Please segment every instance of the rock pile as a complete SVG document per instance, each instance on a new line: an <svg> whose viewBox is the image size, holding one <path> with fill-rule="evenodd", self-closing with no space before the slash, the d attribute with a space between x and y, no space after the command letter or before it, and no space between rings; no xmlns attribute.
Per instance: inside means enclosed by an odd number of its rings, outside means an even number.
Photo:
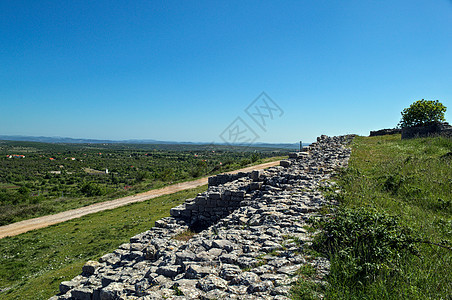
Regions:
<svg viewBox="0 0 452 300"><path fill-rule="evenodd" d="M303 152L291 154L288 160L281 161L280 166L261 171L255 171L234 176L219 175L209 180L209 187L207 191L171 210L171 216L157 221L153 228L132 238L112 253L106 254L97 261L90 261L85 264L81 275L60 284L60 294L50 299L265 299L287 299L291 284L298 280L300 267L308 264L316 270L316 282L321 283L329 268L329 262L323 258L312 258L302 253L303 248L312 238L305 221L317 212L322 205L328 203L319 190L321 186L334 186L332 182L326 181L337 168L346 167L351 152L346 146L352 136L331 137L321 136ZM203 229L185 242L182 238L191 228Z"/></svg>

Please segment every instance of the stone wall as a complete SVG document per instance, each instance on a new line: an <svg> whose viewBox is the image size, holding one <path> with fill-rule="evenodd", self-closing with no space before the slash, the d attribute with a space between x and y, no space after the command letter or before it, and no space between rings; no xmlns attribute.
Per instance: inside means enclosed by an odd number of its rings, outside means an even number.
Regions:
<svg viewBox="0 0 452 300"><path fill-rule="evenodd" d="M290 154L289 159L281 161L281 165L261 171L255 171L234 176L217 176L209 180L209 186L207 191L171 210L171 216L155 222L155 227L132 238L112 253L105 254L97 261L90 261L85 264L80 275L60 284L60 294L51 298L54 299L198 299L286 299L292 283L298 280L297 270L305 264L311 265L316 271L316 283L322 283L329 269L329 263L326 259L302 254L305 246L310 243L312 236L307 229L306 219L315 214L325 204L334 202L323 197L320 188L328 187L334 191L334 182L327 181L336 170L347 166L350 150L346 147L352 136L332 137L322 136L302 152ZM188 241L177 240L177 235L195 227L201 230Z"/></svg>
<svg viewBox="0 0 452 300"><path fill-rule="evenodd" d="M452 137L452 127L447 123L437 123L430 125L426 126L412 127L407 127L402 129L402 139L407 139L423 137L436 136Z"/></svg>
<svg viewBox="0 0 452 300"><path fill-rule="evenodd" d="M401 134L402 130L400 129L395 128L393 129L383 129L375 131L370 131L370 137L375 136L389 135L396 134Z"/></svg>
<svg viewBox="0 0 452 300"><path fill-rule="evenodd" d="M208 185L211 186L216 186L230 182L238 179L243 177L247 177L248 175L249 174L244 172L240 172L236 174L222 174L214 176L208 178Z"/></svg>

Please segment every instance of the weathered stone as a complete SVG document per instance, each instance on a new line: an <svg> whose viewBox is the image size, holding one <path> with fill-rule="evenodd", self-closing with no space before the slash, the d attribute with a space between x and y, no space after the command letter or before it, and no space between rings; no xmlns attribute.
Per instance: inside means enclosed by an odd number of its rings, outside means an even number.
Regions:
<svg viewBox="0 0 452 300"><path fill-rule="evenodd" d="M278 286L273 289L270 294L274 296L279 295L288 295L289 292L291 287L289 286Z"/></svg>
<svg viewBox="0 0 452 300"><path fill-rule="evenodd" d="M185 273L185 277L189 279L199 279L204 277L212 273L212 272L211 268L194 264L188 267Z"/></svg>
<svg viewBox="0 0 452 300"><path fill-rule="evenodd" d="M288 167L292 164L289 160L281 160L280 162L280 166L287 168Z"/></svg>
<svg viewBox="0 0 452 300"><path fill-rule="evenodd" d="M76 300L91 300L92 296L93 290L85 287L77 287L71 290L71 296Z"/></svg>
<svg viewBox="0 0 452 300"><path fill-rule="evenodd" d="M218 192L212 192L210 193L209 194L209 198L216 200L221 200L221 194Z"/></svg>
<svg viewBox="0 0 452 300"><path fill-rule="evenodd" d="M282 247L281 245L269 239L269 240L264 241L263 246L263 247L266 252L270 252L275 250L277 249L281 249Z"/></svg>
<svg viewBox="0 0 452 300"><path fill-rule="evenodd" d="M238 264L238 256L236 254L232 253L229 254L225 253L220 256L219 259L222 263L231 264Z"/></svg>
<svg viewBox="0 0 452 300"><path fill-rule="evenodd" d="M197 284L197 287L203 291L206 292L217 289L224 290L227 288L227 281L217 276L213 275L209 275L204 278L200 279Z"/></svg>
<svg viewBox="0 0 452 300"><path fill-rule="evenodd" d="M61 294L65 294L66 293L72 289L73 289L79 285L80 285L80 283L75 281L64 281L60 283L59 288Z"/></svg>
<svg viewBox="0 0 452 300"><path fill-rule="evenodd" d="M263 182L252 182L250 185L250 189L251 191L260 190L262 188L263 184Z"/></svg>
<svg viewBox="0 0 452 300"><path fill-rule="evenodd" d="M291 276L296 274L299 269L300 269L301 265L292 265L288 266L284 266L277 269L277 273L285 274Z"/></svg>
<svg viewBox="0 0 452 300"><path fill-rule="evenodd" d="M274 287L274 285L272 281L267 280L267 281L258 282L254 282L250 284L247 290L248 293L254 293L258 292L259 293L266 292L270 290Z"/></svg>
<svg viewBox="0 0 452 300"><path fill-rule="evenodd" d="M227 252L231 252L234 248L234 244L227 240L213 240L212 243L212 247L226 250Z"/></svg>
<svg viewBox="0 0 452 300"><path fill-rule="evenodd" d="M115 274L110 274L112 275L106 275L102 276L101 283L104 288L113 282L117 282L121 281L121 277L119 275Z"/></svg>
<svg viewBox="0 0 452 300"><path fill-rule="evenodd" d="M274 268L274 267L267 264L251 269L250 271L256 274L261 275L266 273L270 273L273 272Z"/></svg>
<svg viewBox="0 0 452 300"><path fill-rule="evenodd" d="M117 255L113 253L109 253L103 256L99 259L99 262L104 263L104 262L108 265L114 265L120 262L120 257Z"/></svg>
<svg viewBox="0 0 452 300"><path fill-rule="evenodd" d="M176 290L176 286L178 291L182 293L184 297L184 299L198 299L202 294L202 292L196 288L197 280L183 279L181 279L176 281L172 287L175 291Z"/></svg>
<svg viewBox="0 0 452 300"><path fill-rule="evenodd" d="M156 253L157 255L157 251L154 245L150 244L148 244L144 249L143 251L145 259L153 261L157 258Z"/></svg>
<svg viewBox="0 0 452 300"><path fill-rule="evenodd" d="M172 281L169 278L162 275L159 275L155 277L154 276L150 277L150 282L155 285L163 286Z"/></svg>
<svg viewBox="0 0 452 300"><path fill-rule="evenodd" d="M93 275L100 266L100 263L96 261L89 261L85 263L85 264L82 268L82 272L86 275L88 276Z"/></svg>
<svg viewBox="0 0 452 300"><path fill-rule="evenodd" d="M176 207L170 209L170 215L174 217L178 217L181 216L181 212L185 210L185 206L184 205L180 205Z"/></svg>
<svg viewBox="0 0 452 300"><path fill-rule="evenodd" d="M228 293L222 290L218 289L214 289L206 293L202 298L203 299L209 300L226 299L230 298Z"/></svg>
<svg viewBox="0 0 452 300"><path fill-rule="evenodd" d="M151 286L148 280L142 280L140 281L135 283L134 285L135 291L138 297L139 296L143 296L146 294L146 290L148 290Z"/></svg>
<svg viewBox="0 0 452 300"><path fill-rule="evenodd" d="M241 273L231 280L231 283L234 284L245 285L249 285L255 283L257 283L261 281L258 275L252 272L245 272Z"/></svg>
<svg viewBox="0 0 452 300"><path fill-rule="evenodd" d="M263 173L263 171L261 170L255 170L251 172L250 176L253 181L258 181L262 175Z"/></svg>
<svg viewBox="0 0 452 300"><path fill-rule="evenodd" d="M119 299L123 292L124 287L123 283L113 282L107 286L100 290L100 299L103 300L114 300Z"/></svg>
<svg viewBox="0 0 452 300"><path fill-rule="evenodd" d="M261 280L264 281L269 280L278 283L282 282L288 279L288 276L284 274L277 274L267 273L260 276Z"/></svg>
<svg viewBox="0 0 452 300"><path fill-rule="evenodd" d="M206 251L205 251L197 254L195 258L196 261L204 261L206 262L214 260L216 258L212 255L211 255Z"/></svg>
<svg viewBox="0 0 452 300"><path fill-rule="evenodd" d="M240 268L238 266L230 264L225 264L221 266L221 269L219 275L222 278L229 281L236 277L236 276L242 272Z"/></svg>
<svg viewBox="0 0 452 300"><path fill-rule="evenodd" d="M163 266L158 268L156 272L157 274L162 275L166 277L173 278L177 275L182 272L182 270L181 266L171 265L167 266Z"/></svg>
<svg viewBox="0 0 452 300"><path fill-rule="evenodd" d="M268 262L268 264L275 267L275 268L279 268L290 263L290 261L285 258L278 258L280 257L273 259L272 260Z"/></svg>
<svg viewBox="0 0 452 300"><path fill-rule="evenodd" d="M177 252L176 255L175 263L179 265L183 265L183 262L188 261L194 261L196 257L194 253L192 251L188 250L183 250L185 251Z"/></svg>

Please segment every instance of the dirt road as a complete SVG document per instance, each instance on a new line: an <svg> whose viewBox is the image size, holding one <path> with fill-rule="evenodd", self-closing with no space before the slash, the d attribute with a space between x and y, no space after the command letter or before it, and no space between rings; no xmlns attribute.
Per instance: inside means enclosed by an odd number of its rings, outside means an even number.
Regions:
<svg viewBox="0 0 452 300"><path fill-rule="evenodd" d="M49 215L22 221L3 226L0 227L0 239L7 236L14 236L32 230L42 228L89 214L115 208L136 202L140 202L164 195L170 194L184 190L198 187L207 184L208 180L208 176L197 180L175 184L162 188L148 191L138 194L117 199L93 204L88 206L66 211L52 215ZM250 171L263 169L274 166L279 165L279 161L275 161L245 168L226 173L231 174L241 172L250 172Z"/></svg>

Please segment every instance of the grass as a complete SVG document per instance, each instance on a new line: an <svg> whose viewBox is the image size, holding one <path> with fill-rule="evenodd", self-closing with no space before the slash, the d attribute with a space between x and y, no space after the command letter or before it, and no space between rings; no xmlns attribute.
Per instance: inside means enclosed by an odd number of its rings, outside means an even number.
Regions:
<svg viewBox="0 0 452 300"><path fill-rule="evenodd" d="M126 206L89 215L45 228L36 230L13 237L7 237L0 240L0 299L46 299L58 293L58 286L61 281L69 280L81 273L81 268L87 260L96 260L101 256L114 250L121 244L129 241L129 238L152 227L155 221L169 215L170 208L178 205L186 199L206 190L206 185L198 188L155 198L144 202L131 204Z"/></svg>
<svg viewBox="0 0 452 300"><path fill-rule="evenodd" d="M305 264L298 270L297 275L299 275L296 285L294 285L290 292L290 296L295 300L311 300L318 299L320 295L324 293L324 286L314 283L316 273L316 269L310 264Z"/></svg>
<svg viewBox="0 0 452 300"><path fill-rule="evenodd" d="M452 247L452 167L451 163L452 139L438 137L401 140L399 135L373 137L356 137L352 144L352 153L348 169L340 173L336 179L341 189L339 211L358 213L364 211L372 216L394 216L398 226L409 229L412 233L412 241L420 254L412 255L401 249L392 248L391 259L376 266L392 266L391 270L380 268L370 278L358 278L351 276L351 262L356 261L357 248L351 250L349 257L331 249L325 253L332 260L329 284L324 294L327 299L449 299L452 294L452 250L419 241L426 241ZM365 250L382 248L379 238L374 236L374 245L359 245ZM302 299L296 293L292 295L296 299ZM292 291L301 290L296 285ZM369 226L370 231L378 227ZM383 222L372 226L382 226ZM396 239L401 237L394 235Z"/></svg>
<svg viewBox="0 0 452 300"><path fill-rule="evenodd" d="M185 242L189 240L197 234L190 229L187 230L182 232L173 237L173 239L181 241L185 241Z"/></svg>

